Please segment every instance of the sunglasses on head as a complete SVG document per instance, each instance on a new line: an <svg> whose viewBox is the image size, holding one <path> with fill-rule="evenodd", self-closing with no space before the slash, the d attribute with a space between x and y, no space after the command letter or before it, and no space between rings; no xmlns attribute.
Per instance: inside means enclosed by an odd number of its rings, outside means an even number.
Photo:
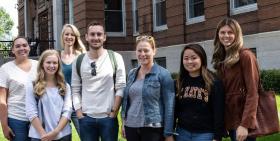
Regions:
<svg viewBox="0 0 280 141"><path fill-rule="evenodd" d="M144 39L149 40L153 40L155 39L151 36L145 35L141 35L136 37L136 41L139 41Z"/></svg>
<svg viewBox="0 0 280 141"><path fill-rule="evenodd" d="M95 62L92 62L90 65L92 69L91 71L91 75L94 76L96 76L97 72L96 71L96 66Z"/></svg>

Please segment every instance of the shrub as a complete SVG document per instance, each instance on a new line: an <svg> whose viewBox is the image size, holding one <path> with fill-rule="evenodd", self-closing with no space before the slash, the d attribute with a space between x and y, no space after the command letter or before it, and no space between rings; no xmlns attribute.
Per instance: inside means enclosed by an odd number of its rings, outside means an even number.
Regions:
<svg viewBox="0 0 280 141"><path fill-rule="evenodd" d="M170 74L172 75L171 76L174 80L178 78L178 73L174 72Z"/></svg>
<svg viewBox="0 0 280 141"><path fill-rule="evenodd" d="M262 70L261 73L261 77L260 75L262 82L263 88L266 90L273 90L277 92L279 95L280 93L280 70L278 69L274 69L270 70ZM172 73L171 74L172 78L175 79L178 77L178 73L174 73L176 72Z"/></svg>
<svg viewBox="0 0 280 141"><path fill-rule="evenodd" d="M262 70L261 73L261 77L263 88L266 90L273 90L279 93L280 93L280 70L278 69L279 70L275 69L271 69L273 70Z"/></svg>

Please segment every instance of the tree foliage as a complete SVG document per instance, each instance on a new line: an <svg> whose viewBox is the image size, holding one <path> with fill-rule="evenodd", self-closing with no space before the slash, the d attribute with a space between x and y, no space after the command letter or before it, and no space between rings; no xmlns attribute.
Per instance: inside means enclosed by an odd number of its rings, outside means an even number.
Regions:
<svg viewBox="0 0 280 141"><path fill-rule="evenodd" d="M0 7L0 39L3 38L4 35L9 34L14 24L14 23L11 18L9 14L7 13L3 7Z"/></svg>

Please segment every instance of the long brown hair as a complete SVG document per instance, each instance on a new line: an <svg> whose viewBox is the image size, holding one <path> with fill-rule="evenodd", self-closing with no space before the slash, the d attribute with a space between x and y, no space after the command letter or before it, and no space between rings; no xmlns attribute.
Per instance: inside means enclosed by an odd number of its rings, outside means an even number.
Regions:
<svg viewBox="0 0 280 141"><path fill-rule="evenodd" d="M58 69L56 73L55 74L55 78L57 82L57 86L59 90L59 94L63 96L65 95L66 91L66 86L64 76L62 72L61 64L61 60L59 56L59 53L55 50L47 50L43 52L39 59L37 70L37 75L36 79L34 83L34 91L35 95L40 96L42 96L45 92L46 83L45 72L43 66L43 64L44 62L47 57L53 55L57 56L58 60Z"/></svg>
<svg viewBox="0 0 280 141"><path fill-rule="evenodd" d="M177 80L177 84L178 92L177 96L181 97L183 94L182 92L181 94L182 85L183 81L188 77L190 76L188 71L185 68L183 63L184 55L185 50L189 49L194 51L199 57L201 61L200 75L201 75L205 83L205 87L210 93L211 89L212 85L213 85L214 77L211 72L207 69L207 57L205 52L203 48L198 44L190 44L185 46L181 53L180 64L179 78Z"/></svg>
<svg viewBox="0 0 280 141"><path fill-rule="evenodd" d="M233 65L239 61L239 52L240 50L243 46L243 39L242 30L238 22L235 20L231 18L226 18L222 20L221 20L218 25L216 29L215 37L214 42L214 51L213 55L212 60L213 67L217 70L219 70L221 66L221 65L223 62L226 67L229 67ZM235 38L232 44L229 46L227 50L225 50L225 48L222 44L219 38L219 32L222 27L226 26L226 25L230 27L232 30L235 36Z"/></svg>

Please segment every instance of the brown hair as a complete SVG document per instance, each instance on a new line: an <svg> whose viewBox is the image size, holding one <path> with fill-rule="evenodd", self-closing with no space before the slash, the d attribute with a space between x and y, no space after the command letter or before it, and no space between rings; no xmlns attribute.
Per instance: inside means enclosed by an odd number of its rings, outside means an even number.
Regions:
<svg viewBox="0 0 280 141"><path fill-rule="evenodd" d="M16 36L18 37L14 38L12 44L12 49L14 46L14 44L17 39L25 39L28 44L28 39L26 37L22 36ZM29 47L29 44L28 45Z"/></svg>
<svg viewBox="0 0 280 141"><path fill-rule="evenodd" d="M87 26L87 33L89 29L91 26L99 26L103 27L104 33L105 35L105 30L106 32L105 27L101 22L95 21L90 22Z"/></svg>
<svg viewBox="0 0 280 141"><path fill-rule="evenodd" d="M242 30L238 22L235 20L231 18L226 18L222 20L221 20L218 25L216 29L215 37L214 42L214 51L212 59L212 63L215 69L218 70L223 62L225 65L225 66L229 67L233 65L239 61L239 50L243 47L243 43ZM220 41L219 36L219 32L222 27L226 26L226 25L230 27L235 35L235 38L233 42L228 48L226 51L225 48Z"/></svg>

